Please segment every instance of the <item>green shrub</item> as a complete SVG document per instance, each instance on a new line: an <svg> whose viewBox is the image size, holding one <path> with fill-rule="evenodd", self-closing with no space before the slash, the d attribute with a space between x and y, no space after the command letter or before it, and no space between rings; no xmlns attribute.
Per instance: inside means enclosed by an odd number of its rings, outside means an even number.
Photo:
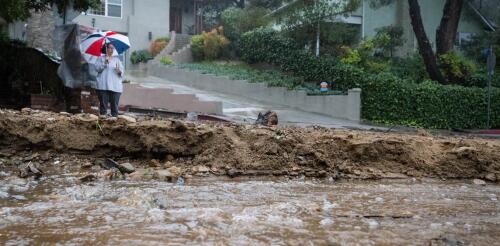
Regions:
<svg viewBox="0 0 500 246"><path fill-rule="evenodd" d="M160 58L160 63L164 65L170 65L174 64L174 63L170 57L164 56Z"/></svg>
<svg viewBox="0 0 500 246"><path fill-rule="evenodd" d="M229 44L228 40L223 34L223 28L219 27L209 32L204 32L200 35L196 35L191 38L191 49L193 54L193 58L197 61L206 60L213 60L219 58L223 56L225 50Z"/></svg>
<svg viewBox="0 0 500 246"><path fill-rule="evenodd" d="M131 53L130 60L132 64L145 63L150 60L154 58L152 56L147 50L141 50L137 51L134 51Z"/></svg>
<svg viewBox="0 0 500 246"><path fill-rule="evenodd" d="M165 37L163 38L159 38L150 43L149 49L149 53L154 57L158 55L168 44L168 43L170 40L170 39Z"/></svg>
<svg viewBox="0 0 500 246"><path fill-rule="evenodd" d="M203 41L204 43L203 36L201 35L196 35L191 38L191 48L194 60L196 61L200 61L203 60L204 55L203 52Z"/></svg>
<svg viewBox="0 0 500 246"><path fill-rule="evenodd" d="M224 34L231 42L230 48L237 54L240 54L240 49L239 42L240 44L241 35L246 32L254 29L260 27L268 25L272 21L269 15L269 10L259 7L248 7L244 9L232 7L223 11L221 15L221 21L224 28Z"/></svg>
<svg viewBox="0 0 500 246"><path fill-rule="evenodd" d="M474 64L470 61L457 54L457 53L452 51L442 55L438 57L439 64L441 68L442 73L447 79L449 83L454 84L463 85L468 78L475 72L476 68Z"/></svg>

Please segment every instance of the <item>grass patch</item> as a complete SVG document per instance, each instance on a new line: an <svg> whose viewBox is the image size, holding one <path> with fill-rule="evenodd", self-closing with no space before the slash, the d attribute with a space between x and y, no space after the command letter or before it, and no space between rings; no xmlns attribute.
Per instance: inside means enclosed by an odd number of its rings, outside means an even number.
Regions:
<svg viewBox="0 0 500 246"><path fill-rule="evenodd" d="M220 76L227 76L232 79L237 80L246 80L253 83L264 83L269 87L284 87L290 90L302 90L306 91L308 95L344 95L345 93L338 91L330 91L325 93L319 91L319 84L304 82L302 78L289 75L277 70L271 69L259 69L253 68L247 64L236 62L210 62L206 61L200 63L180 64L176 66L180 68L200 71L205 74L212 74Z"/></svg>

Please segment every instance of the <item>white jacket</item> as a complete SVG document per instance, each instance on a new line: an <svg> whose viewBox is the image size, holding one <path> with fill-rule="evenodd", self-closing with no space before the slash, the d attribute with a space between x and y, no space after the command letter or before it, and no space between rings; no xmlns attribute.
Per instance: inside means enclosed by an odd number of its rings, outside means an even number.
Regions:
<svg viewBox="0 0 500 246"><path fill-rule="evenodd" d="M124 68L119 58L116 56L111 57L109 64L105 64L106 56L101 56L98 60L96 64L96 69L98 73L97 78L97 83L96 90L107 90L115 92L122 93L123 91L123 87L122 83L123 79ZM114 68L118 68L121 72L121 75L118 75Z"/></svg>

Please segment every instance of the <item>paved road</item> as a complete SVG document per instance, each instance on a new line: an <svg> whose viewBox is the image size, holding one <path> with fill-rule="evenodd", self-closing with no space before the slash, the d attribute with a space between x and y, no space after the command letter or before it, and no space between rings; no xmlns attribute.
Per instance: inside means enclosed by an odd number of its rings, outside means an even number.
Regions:
<svg viewBox="0 0 500 246"><path fill-rule="evenodd" d="M236 96L209 91L203 91L160 78L149 76L145 76L135 73L128 73L127 78L133 83L138 83L145 87L154 88L166 88L173 89L174 93L185 94L195 94L200 100L213 101L218 101L222 102L224 115L238 122L246 122L250 123L255 121L259 112L270 110L277 112L280 125L291 125L302 126L317 125L334 128L350 128L365 129L378 128L368 125L360 124L356 122L334 118L320 114L307 112L281 105L274 105Z"/></svg>

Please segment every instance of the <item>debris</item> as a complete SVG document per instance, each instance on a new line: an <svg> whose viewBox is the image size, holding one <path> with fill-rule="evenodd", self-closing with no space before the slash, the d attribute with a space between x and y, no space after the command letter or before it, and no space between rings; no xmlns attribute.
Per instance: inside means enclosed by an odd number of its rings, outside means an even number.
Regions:
<svg viewBox="0 0 500 246"><path fill-rule="evenodd" d="M174 177L174 176L170 171L166 170L156 170L154 174L154 178L156 178L162 181L171 181Z"/></svg>
<svg viewBox="0 0 500 246"><path fill-rule="evenodd" d="M96 180L97 178L98 177L94 174L88 174L78 179L82 182L91 182Z"/></svg>
<svg viewBox="0 0 500 246"><path fill-rule="evenodd" d="M102 162L101 161L100 166L104 169L109 170L113 168L117 168L118 169L119 164L113 160L109 158L107 158Z"/></svg>
<svg viewBox="0 0 500 246"><path fill-rule="evenodd" d="M28 162L30 163L23 164L20 166L19 167L19 177L22 178L27 178L32 176L36 179L40 178L43 174L43 172L41 171L39 166L38 163L34 162Z"/></svg>
<svg viewBox="0 0 500 246"><path fill-rule="evenodd" d="M255 123L256 124L257 124L268 126L273 126L278 124L278 117L276 112L272 111L268 111L263 114L261 113L260 112Z"/></svg>
<svg viewBox="0 0 500 246"><path fill-rule="evenodd" d="M494 182L497 180L496 174L494 173L488 173L485 177L485 179L489 181Z"/></svg>
<svg viewBox="0 0 500 246"><path fill-rule="evenodd" d="M192 173L196 175L203 175L207 174L210 170L208 167L201 165L197 165L199 166L193 166L195 167L191 168Z"/></svg>
<svg viewBox="0 0 500 246"><path fill-rule="evenodd" d="M80 166L85 169L90 168L94 165L91 163L92 162L87 161L85 162Z"/></svg>
<svg viewBox="0 0 500 246"><path fill-rule="evenodd" d="M183 172L182 169L176 166L173 166L167 169L166 170L170 172L174 177L178 177L182 175Z"/></svg>
<svg viewBox="0 0 500 246"><path fill-rule="evenodd" d="M152 167L161 167L161 166L160 162L156 159L152 159L149 163L149 166Z"/></svg>

